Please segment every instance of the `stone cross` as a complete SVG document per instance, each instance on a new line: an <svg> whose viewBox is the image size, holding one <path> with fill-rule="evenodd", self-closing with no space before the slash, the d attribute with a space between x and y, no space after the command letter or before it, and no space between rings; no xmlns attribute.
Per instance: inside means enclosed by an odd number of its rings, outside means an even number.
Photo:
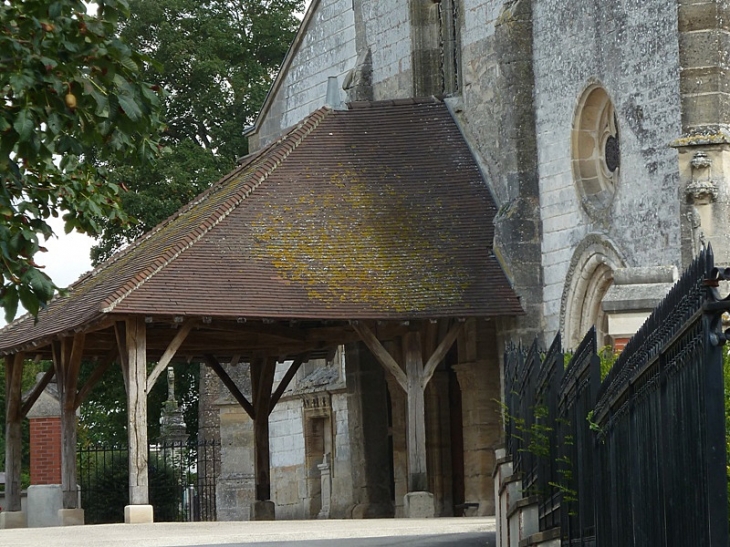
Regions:
<svg viewBox="0 0 730 547"><path fill-rule="evenodd" d="M173 367L168 367L167 371L168 391L168 401L174 401L175 397L174 388L175 376Z"/></svg>

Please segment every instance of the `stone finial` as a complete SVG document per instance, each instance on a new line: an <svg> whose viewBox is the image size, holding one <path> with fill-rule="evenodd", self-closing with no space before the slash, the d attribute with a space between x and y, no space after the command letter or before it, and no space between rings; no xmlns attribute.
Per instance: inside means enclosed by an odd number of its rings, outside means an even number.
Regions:
<svg viewBox="0 0 730 547"><path fill-rule="evenodd" d="M692 171L692 182L686 187L686 194L689 202L695 205L703 205L711 203L717 199L718 193L718 186L712 179L712 159L704 152L700 151L695 153L690 163Z"/></svg>
<svg viewBox="0 0 730 547"><path fill-rule="evenodd" d="M173 367L168 367L167 370L168 394L168 401L175 401L174 385L175 381L175 376Z"/></svg>

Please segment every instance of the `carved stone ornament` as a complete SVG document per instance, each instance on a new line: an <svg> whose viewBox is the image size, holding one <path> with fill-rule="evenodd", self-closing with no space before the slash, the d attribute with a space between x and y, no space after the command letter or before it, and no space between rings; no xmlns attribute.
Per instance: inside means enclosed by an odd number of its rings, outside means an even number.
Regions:
<svg viewBox="0 0 730 547"><path fill-rule="evenodd" d="M718 194L718 188L716 183L711 180L695 180L686 187L686 194L689 200L692 204L699 205L706 204L716 201Z"/></svg>

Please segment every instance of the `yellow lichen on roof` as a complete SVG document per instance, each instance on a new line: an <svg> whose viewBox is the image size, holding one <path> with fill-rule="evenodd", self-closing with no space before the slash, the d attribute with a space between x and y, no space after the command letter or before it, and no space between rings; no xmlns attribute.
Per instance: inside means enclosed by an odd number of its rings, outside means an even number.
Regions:
<svg viewBox="0 0 730 547"><path fill-rule="evenodd" d="M344 169L322 182L331 189L319 185L316 192L311 191L277 204L252 220L252 230L259 244L252 257L270 261L283 280L304 286L310 299L331 306L347 301L366 305L380 310L405 311L420 311L432 304L436 295L441 304L464 304L462 295L471 282L468 272L450 262L448 249L454 244L444 220L450 217L439 202L411 203L390 183L373 185L372 177L366 182L355 169ZM378 179L395 178L393 174L382 172ZM420 300L413 300L413 294L419 295ZM298 211L296 216L289 214L293 210Z"/></svg>

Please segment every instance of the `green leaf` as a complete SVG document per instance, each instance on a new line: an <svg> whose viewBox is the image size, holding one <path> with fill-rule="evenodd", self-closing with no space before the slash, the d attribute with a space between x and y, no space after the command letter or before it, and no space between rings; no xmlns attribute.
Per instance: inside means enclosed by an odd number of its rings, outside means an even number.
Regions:
<svg viewBox="0 0 730 547"><path fill-rule="evenodd" d="M20 284L18 290L20 302L27 311L33 316L37 316L40 307L40 303L38 298L32 290L26 285Z"/></svg>
<svg viewBox="0 0 730 547"><path fill-rule="evenodd" d="M137 72L139 69L138 65L129 57L125 57L120 60L122 66L133 72Z"/></svg>
<svg viewBox="0 0 730 547"><path fill-rule="evenodd" d="M30 112L26 107L20 111L14 122L13 127L19 136L19 142L23 142L29 140L34 127L32 117Z"/></svg>
<svg viewBox="0 0 730 547"><path fill-rule="evenodd" d="M129 119L133 121L138 121L142 116L142 112L134 98L130 96L121 93L118 97L119 104Z"/></svg>
<svg viewBox="0 0 730 547"><path fill-rule="evenodd" d="M17 288L12 285L6 285L4 288L4 293L2 297L2 306L5 311L5 320L8 324L13 321L16 315L18 306L19 298Z"/></svg>

